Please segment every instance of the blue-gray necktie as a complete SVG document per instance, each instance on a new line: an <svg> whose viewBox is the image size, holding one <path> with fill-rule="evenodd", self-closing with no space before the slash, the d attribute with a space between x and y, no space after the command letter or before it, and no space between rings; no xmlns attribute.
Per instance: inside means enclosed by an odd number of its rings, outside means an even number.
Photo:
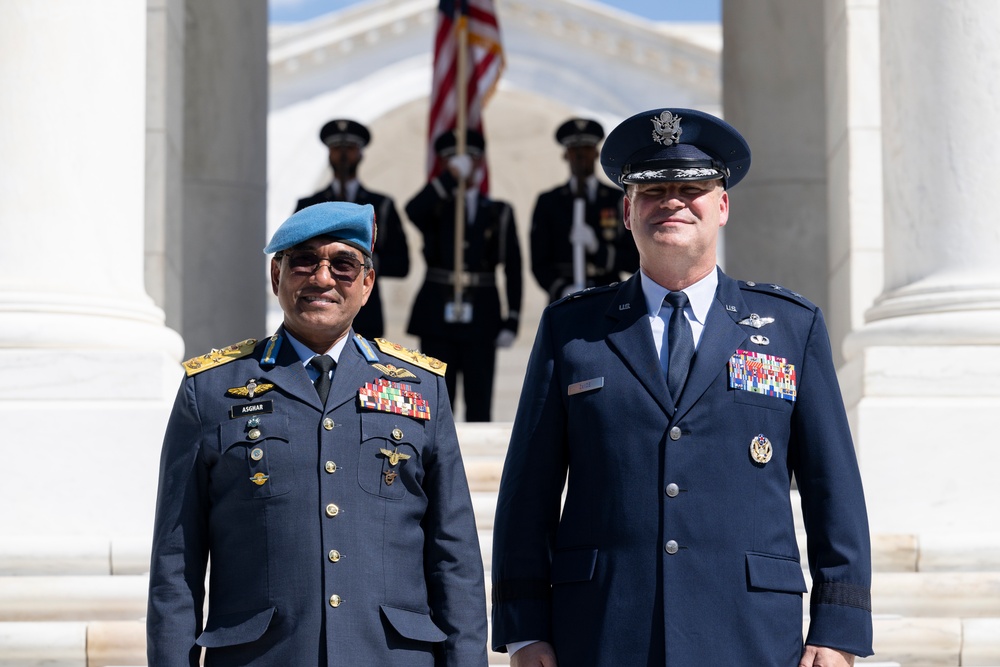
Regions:
<svg viewBox="0 0 1000 667"><path fill-rule="evenodd" d="M668 388L676 405L687 377L694 352L693 336L690 324L683 311L688 304L688 298L682 291L668 293L663 301L673 307L673 311L668 322L668 347L669 353L667 379Z"/></svg>

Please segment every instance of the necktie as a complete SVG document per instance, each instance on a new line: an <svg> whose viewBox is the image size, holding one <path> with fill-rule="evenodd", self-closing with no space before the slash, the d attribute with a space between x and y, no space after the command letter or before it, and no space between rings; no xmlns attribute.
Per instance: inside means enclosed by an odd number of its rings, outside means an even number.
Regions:
<svg viewBox="0 0 1000 667"><path fill-rule="evenodd" d="M334 367L336 363L333 358L327 355L316 355L309 362L311 366L319 371L319 375L315 381L314 385L322 403L325 405L331 385L330 371Z"/></svg>
<svg viewBox="0 0 1000 667"><path fill-rule="evenodd" d="M673 307L673 311L670 317L668 325L668 344L669 356L668 361L667 384L672 398L675 404L680 395L687 377L694 351L693 337L691 327L689 322L684 314L684 309L688 303L688 298L682 291L668 293L663 301Z"/></svg>

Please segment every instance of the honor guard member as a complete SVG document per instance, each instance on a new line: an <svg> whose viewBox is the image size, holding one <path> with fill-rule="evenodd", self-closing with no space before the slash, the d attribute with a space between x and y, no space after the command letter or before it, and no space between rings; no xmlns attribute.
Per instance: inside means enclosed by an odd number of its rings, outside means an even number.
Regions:
<svg viewBox="0 0 1000 667"><path fill-rule="evenodd" d="M319 133L320 141L328 147L330 164L334 176L329 186L310 196L297 200L296 211L317 203L335 201L346 201L361 204L370 204L375 208L378 232L372 255L373 266L379 278L401 278L407 275L409 267L409 252L400 217L391 197L365 188L357 178L358 167L363 157L363 151L371 139L370 131L363 125L350 119L335 119L324 124ZM385 327L378 280L375 282L368 302L357 315L354 324L355 330L370 339L383 336Z"/></svg>
<svg viewBox="0 0 1000 667"><path fill-rule="evenodd" d="M556 141L564 147L563 157L569 165L571 176L568 182L538 196L533 213L530 236L532 273L539 284L549 295L550 303L568 294L590 286L606 285L619 280L622 272L634 273L638 268L638 257L634 242L622 224L622 191L599 181L595 175L595 166L598 156L598 145L605 135L602 126L594 120L573 118L560 125L555 135Z"/></svg>
<svg viewBox="0 0 1000 667"><path fill-rule="evenodd" d="M522 295L521 259L512 208L505 202L494 200L481 193L476 179L480 176L486 142L480 133L469 129L467 133L467 155L456 155L457 140L453 131L436 138L434 149L448 168L428 183L406 206L406 213L423 235L423 253L427 268L424 281L415 299L407 332L419 337L422 351L448 363L446 379L449 392L454 401L458 374L462 376L466 421L490 421L497 347L510 347L516 335ZM465 219L462 272L455 272L456 188L460 178L465 182ZM497 266L503 266L506 316L502 309L497 283ZM462 280L464 307L456 308L454 301L456 280Z"/></svg>
<svg viewBox="0 0 1000 667"><path fill-rule="evenodd" d="M353 332L351 322L370 294L375 277L370 263L375 227L373 206L337 202L316 204L291 216L275 233L264 252L274 253L270 266L271 283L285 317L277 333L259 342L251 339L188 360L163 443L152 551L147 622L148 663L158 667L197 666L203 649L205 666L268 665L280 666L391 665L485 667L487 626L482 563L470 496L440 362L381 339L370 341ZM208 561L207 617L203 619Z"/></svg>
<svg viewBox="0 0 1000 667"><path fill-rule="evenodd" d="M493 534L493 649L511 652L514 667L562 665L842 667L872 653L870 542L862 485L822 312L805 298L778 285L733 280L716 267L717 236L730 214L728 193L747 173L752 155L741 134L722 120L696 110L671 108L646 111L621 122L607 138L600 158L606 174L625 188L624 216L638 249L641 270L622 284L591 289L554 303L544 311L528 366L500 486ZM811 580L808 635L802 641L803 595L807 589L796 536L790 492L794 478L800 496Z"/></svg>

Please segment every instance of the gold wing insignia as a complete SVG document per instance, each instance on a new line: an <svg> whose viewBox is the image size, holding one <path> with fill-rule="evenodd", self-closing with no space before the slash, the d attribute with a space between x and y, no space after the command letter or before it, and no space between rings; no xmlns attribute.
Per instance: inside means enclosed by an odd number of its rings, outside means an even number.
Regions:
<svg viewBox="0 0 1000 667"><path fill-rule="evenodd" d="M266 393L275 388L275 385L270 383L257 383L256 379L252 378L247 381L246 386L240 387L234 387L227 389L226 394L228 396L252 399L258 396Z"/></svg>
<svg viewBox="0 0 1000 667"><path fill-rule="evenodd" d="M257 339L248 339L221 349L214 349L208 353L188 360L182 364L188 377L241 358L249 355L253 352Z"/></svg>
<svg viewBox="0 0 1000 667"><path fill-rule="evenodd" d="M383 338L376 338L375 341L378 346L379 350L386 354L402 359L419 367L441 376L445 375L447 364L435 358L423 354L418 351L409 349L395 343L393 343Z"/></svg>
<svg viewBox="0 0 1000 667"><path fill-rule="evenodd" d="M390 465L394 466L398 464L400 460L406 460L412 457L407 454L398 452L398 450L392 451L382 448L380 448L381 453L388 458Z"/></svg>
<svg viewBox="0 0 1000 667"><path fill-rule="evenodd" d="M393 379L415 379L419 381L418 377L407 369L397 367L391 364L385 365L376 362L373 367L379 370L387 377Z"/></svg>

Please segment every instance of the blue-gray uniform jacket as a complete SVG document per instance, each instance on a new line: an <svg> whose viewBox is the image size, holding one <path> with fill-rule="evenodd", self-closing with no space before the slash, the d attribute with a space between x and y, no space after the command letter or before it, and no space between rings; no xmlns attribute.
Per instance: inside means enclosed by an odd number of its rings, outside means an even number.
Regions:
<svg viewBox="0 0 1000 667"><path fill-rule="evenodd" d="M428 371L428 358L412 355L413 363L383 353L356 335L343 349L325 408L294 350L280 331L270 339L222 349L185 363L190 374L200 362L211 367L184 378L170 418L163 445L153 542L147 626L148 657L150 666L197 665L201 647L207 647L205 665L347 666L370 665L468 666L486 664L486 610L482 563L470 495L443 377ZM203 624L204 579L210 561L207 619Z"/></svg>
<svg viewBox="0 0 1000 667"><path fill-rule="evenodd" d="M860 475L820 309L778 286L738 282L719 272L718 287L678 406L672 403L654 346L639 274L619 285L594 289L553 304L544 312L530 359L501 482L494 532L493 567L493 646L498 650L516 641L543 640L553 642L560 665L739 665L796 667L802 648L802 595L807 589L797 546L790 495L793 474L801 497L812 585L808 642L861 655L871 655L870 542ZM568 472L568 486L562 513L559 500Z"/></svg>

